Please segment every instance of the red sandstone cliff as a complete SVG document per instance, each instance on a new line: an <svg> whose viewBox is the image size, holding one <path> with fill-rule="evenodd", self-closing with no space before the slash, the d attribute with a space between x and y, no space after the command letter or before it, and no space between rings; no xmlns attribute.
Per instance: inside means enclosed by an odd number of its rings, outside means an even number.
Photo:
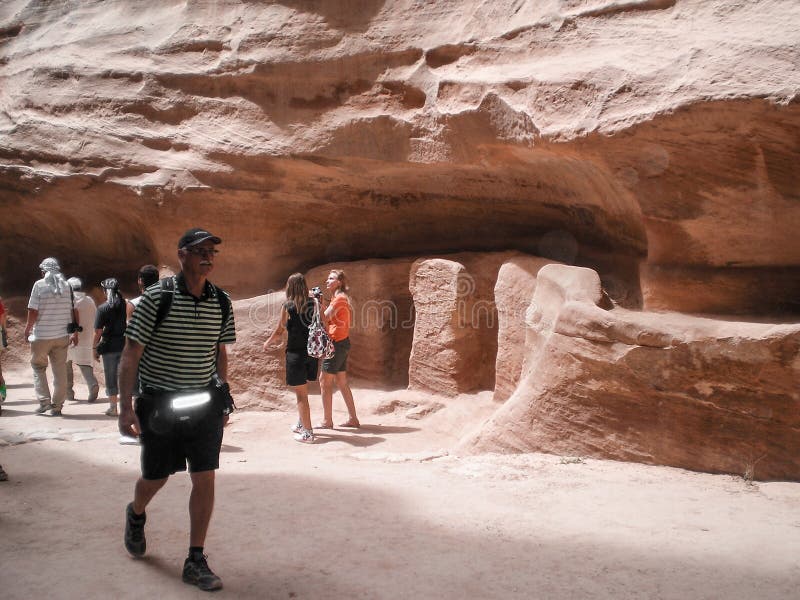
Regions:
<svg viewBox="0 0 800 600"><path fill-rule="evenodd" d="M175 265L174 242L189 225L204 224L224 239L215 278L241 299L278 289L290 272L332 262L357 261L365 301L394 301L421 309L412 329L364 333L361 376L382 385L411 385L447 394L495 386L498 401L509 399L478 446L561 451L567 446L606 455L718 470L735 470L730 461L677 459L674 451L631 452L643 430L630 405L620 401L612 418L598 420L594 434L618 438L625 451L597 442L574 422L588 409L573 409L575 385L554 383L546 404L526 381L556 382L552 365L537 355L526 320L502 320L532 302L540 264L553 262L593 269L604 292L599 310L664 311L714 315L727 321L798 320L800 184L795 166L800 152L799 4L791 0L551 0L543 2L410 2L298 0L214 3L95 1L52 3L12 0L0 4L0 286L3 296L26 295L42 256L57 255L70 273L94 282L112 273L133 285L136 268L146 262ZM746 374L731 383L766 437L785 425L769 420L798 408L797 387L774 381L797 381L797 348L791 332L775 347L774 332L764 330L753 352L775 379ZM568 340L554 335L543 347L584 356L571 378L585 388L591 359L614 366L640 352L617 354L619 339L600 353L592 332L605 322L593 311ZM685 358L729 339L734 353L749 347L720 325L697 337L680 337L681 325L668 319ZM441 315L447 292L455 306L487 309L498 321L475 332L454 329ZM280 378L242 347L240 357L254 386L268 396ZM520 402L527 403L525 443L500 442L495 432L504 413L519 421ZM689 391L684 380L667 379L667 388L693 402L715 407L716 382ZM794 459L779 459L771 474L800 478ZM709 378L718 364L694 359L691 378ZM257 338L266 323L244 319L241 339ZM658 391L635 384L643 403L664 406ZM759 412L765 388L778 402L767 418ZM358 261L391 260L382 277ZM616 371L598 367L609 378L598 397L611 392ZM466 274L476 286L469 299L459 295ZM797 444L787 441L779 455L797 455ZM546 406L547 424L562 419L561 430L540 424ZM650 382L647 364L635 363L641 377ZM695 448L702 438L689 435L685 442Z"/></svg>

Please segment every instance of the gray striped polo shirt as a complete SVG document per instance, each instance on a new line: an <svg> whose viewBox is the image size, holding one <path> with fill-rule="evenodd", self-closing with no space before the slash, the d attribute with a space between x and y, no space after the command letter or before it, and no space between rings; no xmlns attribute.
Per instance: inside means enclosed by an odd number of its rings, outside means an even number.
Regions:
<svg viewBox="0 0 800 600"><path fill-rule="evenodd" d="M33 339L40 340L55 339L68 336L67 327L72 320L72 313L73 305L71 293L67 285L60 295L53 292L43 278L34 283L28 305L28 309L33 309L38 311L37 319L32 329Z"/></svg>
<svg viewBox="0 0 800 600"><path fill-rule="evenodd" d="M140 385L168 391L197 389L208 385L215 371L217 344L226 344L236 342L233 309L229 314L225 327L221 328L222 313L217 294L225 292L207 281L201 298L195 298L187 290L181 273L176 278L175 293L169 313L154 333L153 329L162 292L159 282L149 287L142 296L127 327L126 337L145 346L139 366Z"/></svg>

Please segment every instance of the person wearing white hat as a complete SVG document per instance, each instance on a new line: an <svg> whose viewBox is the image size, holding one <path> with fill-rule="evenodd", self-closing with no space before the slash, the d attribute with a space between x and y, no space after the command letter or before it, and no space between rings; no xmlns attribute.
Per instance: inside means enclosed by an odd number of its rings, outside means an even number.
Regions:
<svg viewBox="0 0 800 600"><path fill-rule="evenodd" d="M68 345L77 343L77 335L78 315L73 306L71 288L61 273L60 265L55 258L45 258L39 266L43 277L34 283L28 305L27 318L24 335L31 345L31 363L33 370L35 391L39 404L36 413L43 414L49 410L52 416L60 416L67 392L66 360ZM48 360L53 374L53 392L51 396L46 373Z"/></svg>

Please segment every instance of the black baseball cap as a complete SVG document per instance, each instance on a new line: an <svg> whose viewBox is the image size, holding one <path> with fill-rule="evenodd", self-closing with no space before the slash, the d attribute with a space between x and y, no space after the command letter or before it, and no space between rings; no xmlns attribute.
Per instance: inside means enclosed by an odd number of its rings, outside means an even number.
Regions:
<svg viewBox="0 0 800 600"><path fill-rule="evenodd" d="M215 244L219 244L222 242L221 238L215 236L206 230L201 228L191 228L185 232L178 242L178 247L179 249L195 245L210 239Z"/></svg>

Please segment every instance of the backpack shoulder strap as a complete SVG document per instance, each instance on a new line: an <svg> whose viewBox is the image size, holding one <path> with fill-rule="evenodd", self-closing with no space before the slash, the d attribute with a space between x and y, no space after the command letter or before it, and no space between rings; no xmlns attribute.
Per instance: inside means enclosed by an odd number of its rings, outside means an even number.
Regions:
<svg viewBox="0 0 800 600"><path fill-rule="evenodd" d="M168 315L174 298L175 288L175 281L174 277L168 277L160 280L160 294L154 327L154 331L159 328ZM230 298L227 295L221 288L215 286L217 298L220 306L222 318L220 328L221 333L224 329L232 309Z"/></svg>
<svg viewBox="0 0 800 600"><path fill-rule="evenodd" d="M168 315L173 301L175 289L175 282L174 277L167 277L160 280L160 291L159 302L153 331L157 330Z"/></svg>
<svg viewBox="0 0 800 600"><path fill-rule="evenodd" d="M222 318L220 328L220 335L223 333L232 309L231 300L221 287L214 286L221 311Z"/></svg>

